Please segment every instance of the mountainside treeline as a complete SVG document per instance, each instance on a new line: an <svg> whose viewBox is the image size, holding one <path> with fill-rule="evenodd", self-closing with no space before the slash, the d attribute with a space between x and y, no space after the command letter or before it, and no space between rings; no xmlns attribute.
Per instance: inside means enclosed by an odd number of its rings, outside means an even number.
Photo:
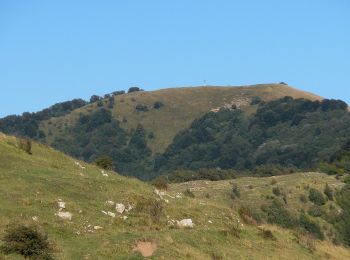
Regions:
<svg viewBox="0 0 350 260"><path fill-rule="evenodd" d="M350 116L347 108L347 104L342 101L334 100L312 101L304 99L294 99L289 96L282 99L261 104L253 116L248 117L240 110L221 109L218 113L211 112L201 118L194 121L189 129L183 131L177 135L165 153L157 158L155 165L155 169L160 172L171 171L181 169L196 170L206 168L212 168L246 170L252 170L258 166L265 165L278 165L286 167L306 170L315 167L320 163L330 161L332 157L344 144L350 137Z"/></svg>
<svg viewBox="0 0 350 260"><path fill-rule="evenodd" d="M304 170L313 169L323 163L330 173L335 166L331 163L335 155L350 138L350 118L347 104L339 100L312 101L305 99L294 99L289 97L267 102L259 100L256 112L247 114L244 110L232 108L223 108L216 112L210 112L192 122L190 127L178 133L163 154L153 154L148 146L148 141L155 137L151 131L147 130L140 124L134 129L130 131L124 128L118 118L112 115L113 110L108 103L103 102L88 113L81 113L74 123L62 127L60 136L53 136L52 146L68 154L80 159L91 162L102 156L109 156L112 160L114 169L122 174L133 176L143 179L150 179L159 175L175 173L174 180L208 178L212 179L232 177L236 172L240 175L249 172L264 176L268 171L272 175L281 174L299 169ZM40 120L63 115L88 103L83 100L74 100L55 105L38 113L25 113L21 116L10 116L0 120L0 131L10 134L20 135L43 141L48 141L39 129ZM184 177L185 173L192 177Z"/></svg>

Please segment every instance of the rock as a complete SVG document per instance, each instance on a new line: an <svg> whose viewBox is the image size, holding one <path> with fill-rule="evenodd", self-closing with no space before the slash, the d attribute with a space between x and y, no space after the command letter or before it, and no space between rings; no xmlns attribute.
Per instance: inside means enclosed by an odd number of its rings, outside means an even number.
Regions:
<svg viewBox="0 0 350 260"><path fill-rule="evenodd" d="M110 200L106 201L106 205L107 204L111 206L113 206L115 202Z"/></svg>
<svg viewBox="0 0 350 260"><path fill-rule="evenodd" d="M134 207L134 206L128 203L128 208L124 210L127 212L131 211Z"/></svg>
<svg viewBox="0 0 350 260"><path fill-rule="evenodd" d="M33 221L38 222L38 217L37 216L33 216L32 219Z"/></svg>
<svg viewBox="0 0 350 260"><path fill-rule="evenodd" d="M96 230L103 229L101 226L94 226L95 231Z"/></svg>
<svg viewBox="0 0 350 260"><path fill-rule="evenodd" d="M104 214L107 215L109 214L105 211L100 211Z"/></svg>
<svg viewBox="0 0 350 260"><path fill-rule="evenodd" d="M69 212L65 212L61 211L62 212L58 212L56 215L60 218L64 220L68 220L71 221L73 214Z"/></svg>
<svg viewBox="0 0 350 260"><path fill-rule="evenodd" d="M177 221L177 225L180 227L191 228L193 228L194 224L192 221L192 219L184 219L180 221Z"/></svg>
<svg viewBox="0 0 350 260"><path fill-rule="evenodd" d="M117 203L116 206L116 208L115 208L118 213L122 214L125 210L125 205L121 203Z"/></svg>
<svg viewBox="0 0 350 260"><path fill-rule="evenodd" d="M213 222L210 220L208 220L208 223L212 224Z"/></svg>
<svg viewBox="0 0 350 260"><path fill-rule="evenodd" d="M129 219L127 218L129 217L125 216L120 217L124 220Z"/></svg>
<svg viewBox="0 0 350 260"><path fill-rule="evenodd" d="M109 211L108 210L107 215L113 217L111 218L115 218L115 213Z"/></svg>
<svg viewBox="0 0 350 260"><path fill-rule="evenodd" d="M65 209L65 207L66 203L62 201L58 201L58 207L61 209Z"/></svg>

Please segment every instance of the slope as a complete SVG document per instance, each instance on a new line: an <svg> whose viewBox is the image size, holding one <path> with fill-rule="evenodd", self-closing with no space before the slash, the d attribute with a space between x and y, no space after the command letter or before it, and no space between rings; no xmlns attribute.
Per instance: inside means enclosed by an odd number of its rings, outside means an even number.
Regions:
<svg viewBox="0 0 350 260"><path fill-rule="evenodd" d="M251 100L255 97L259 97L263 100L267 101L277 99L286 96L290 96L296 98L304 98L314 100L322 98L313 94L298 90L283 84L263 84L258 85L239 87L218 87L214 86L164 89L146 92L134 92L122 95L114 96L114 106L112 110L113 117L121 122L121 126L129 132L134 129L140 124L144 127L148 135L153 136L147 140L147 144L153 153L160 153L164 151L178 132L190 126L192 121L210 111L222 107L235 105L243 108L248 111L253 112L256 107L250 106ZM41 123L40 128L46 134L47 138L46 142L50 144L54 141L54 139L65 133L64 129L74 124L81 114L88 114L96 110L99 106L98 102L77 109L65 116L52 118ZM137 110L136 105L146 106L148 111ZM153 109L155 102L159 102L164 105L157 109ZM107 107L109 102L107 98L103 102L103 106Z"/></svg>
<svg viewBox="0 0 350 260"><path fill-rule="evenodd" d="M55 259L142 259L141 254L133 250L138 242L146 241L158 246L151 259L225 259L246 258L263 259L270 258L289 259L293 258L304 259L325 258L344 259L350 257L349 251L341 247L337 247L326 241L315 241L315 251L311 253L305 245L296 242L294 235L287 230L268 225L259 228L251 225L239 226L237 212L227 204L219 204L216 200L185 197L177 191L170 190L167 194L155 195L152 187L134 179L122 177L112 172L107 172L108 177L103 175L100 169L74 160L44 145L32 143L32 155L26 153L17 147L17 139L0 134L0 141L0 233L2 237L6 225L10 223L20 223L39 226L47 232L55 248ZM191 229L178 228L171 224L172 219L179 220L190 217L196 225ZM114 210L115 205L110 205L111 201L133 205L131 210L120 215ZM71 221L60 219L58 215L59 211L58 205L60 201L66 203L62 212L69 212L73 214ZM260 228L270 228L277 240L262 239ZM16 255L5 256L0 254L0 258L11 259L19 259ZM106 215L101 211L109 211L116 214L116 218Z"/></svg>

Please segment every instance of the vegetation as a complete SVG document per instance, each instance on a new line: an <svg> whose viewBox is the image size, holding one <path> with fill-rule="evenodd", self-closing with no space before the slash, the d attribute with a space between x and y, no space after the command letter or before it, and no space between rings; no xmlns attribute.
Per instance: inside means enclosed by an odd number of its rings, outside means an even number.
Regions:
<svg viewBox="0 0 350 260"><path fill-rule="evenodd" d="M95 164L101 168L105 169L106 170L112 170L113 166L113 162L111 158L107 156L102 156L97 158L96 158L94 162L95 162Z"/></svg>
<svg viewBox="0 0 350 260"><path fill-rule="evenodd" d="M37 229L33 227L29 227L22 225L11 225L5 230L5 234L3 240L4 244L0 248L1 251L5 254L21 254L24 258L35 259L52 259L51 255L52 251L47 235L40 233Z"/></svg>
<svg viewBox="0 0 350 260"><path fill-rule="evenodd" d="M313 101L286 97L282 99L261 104L254 115L247 117L242 110L221 109L218 113L211 112L193 122L190 128L179 133L164 154L157 158L155 169L161 171L180 169L196 170L206 168L215 168L241 170L253 170L268 175L275 175L273 166L272 170L261 168L271 165L293 169L311 169L317 166L318 162L331 160L334 153L341 148L350 136L350 117L345 102L333 100ZM331 120L333 128L328 127Z"/></svg>
<svg viewBox="0 0 350 260"><path fill-rule="evenodd" d="M326 200L322 193L319 190L312 188L309 191L309 200L315 204L316 205L321 206L325 204L326 202Z"/></svg>
<svg viewBox="0 0 350 260"><path fill-rule="evenodd" d="M234 181L240 188L241 197L233 203L229 195L232 188L232 181L195 181L187 183L170 184L166 193L170 196L164 196L170 203L166 203L154 191L154 187L133 178L127 178L110 171L108 179L101 175L101 169L94 165L79 162L84 168L77 165L75 160L44 145L32 142L32 155L18 151L15 138L0 135L0 204L1 208L0 227L0 238L5 236L5 227L11 222L22 223L29 227L33 223L44 228L55 247L52 257L56 259L79 259L87 257L94 259L141 259L140 254L132 250L136 242L143 239L157 244L157 249L151 258L179 259L210 259L213 252L219 252L224 259L255 258L276 258L283 254L286 258L309 259L329 258L348 259L350 255L349 250L341 246L332 245L327 232L323 231L327 237L324 241L314 240L314 252L309 252L294 239L293 233L277 226L265 223L265 217L259 205L272 203L264 197L272 192L269 188L272 177L238 177ZM299 173L275 177L279 186L290 195L288 205L283 206L297 216L300 208L309 206L298 202L299 193L306 192L301 188L304 183L322 191L326 182L335 190L340 190L344 184L333 176L316 173ZM259 228L254 225L241 225L238 210L243 205L250 207L254 220L259 213L262 217L261 227L272 231L277 240L264 239ZM101 211L115 211L115 206L108 205L109 200L123 204L129 209L129 202L133 209L114 218ZM73 216L71 221L62 220L57 214L59 210L57 203L60 199L65 202L65 211L71 212ZM176 228L176 221L191 218L195 226L191 229ZM176 198L177 194L181 193L188 188L195 194L195 198ZM6 256L0 251L0 258L17 259L15 255ZM327 223L320 219L322 229ZM337 198L332 203L338 209ZM210 198L205 197L210 192ZM94 229L95 226L103 229ZM252 185L252 190L247 186Z"/></svg>
<svg viewBox="0 0 350 260"><path fill-rule="evenodd" d="M20 149L24 151L28 154L32 154L31 147L32 149L32 144L30 140L28 139L18 138L17 140L17 144L19 148Z"/></svg>

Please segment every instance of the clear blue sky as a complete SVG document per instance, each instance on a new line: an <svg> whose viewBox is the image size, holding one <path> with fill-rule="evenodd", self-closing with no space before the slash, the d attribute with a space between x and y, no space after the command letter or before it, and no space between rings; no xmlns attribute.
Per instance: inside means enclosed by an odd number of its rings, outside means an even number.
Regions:
<svg viewBox="0 0 350 260"><path fill-rule="evenodd" d="M331 98L340 98L350 103L350 0L344 0L189 0L126 0L105 1L71 0L50 1L0 0L0 116L28 111L36 111L58 102L80 97L86 99L93 94L102 94L136 85L148 90L170 87L202 85L204 80L211 85L243 85L284 81L293 86Z"/></svg>

